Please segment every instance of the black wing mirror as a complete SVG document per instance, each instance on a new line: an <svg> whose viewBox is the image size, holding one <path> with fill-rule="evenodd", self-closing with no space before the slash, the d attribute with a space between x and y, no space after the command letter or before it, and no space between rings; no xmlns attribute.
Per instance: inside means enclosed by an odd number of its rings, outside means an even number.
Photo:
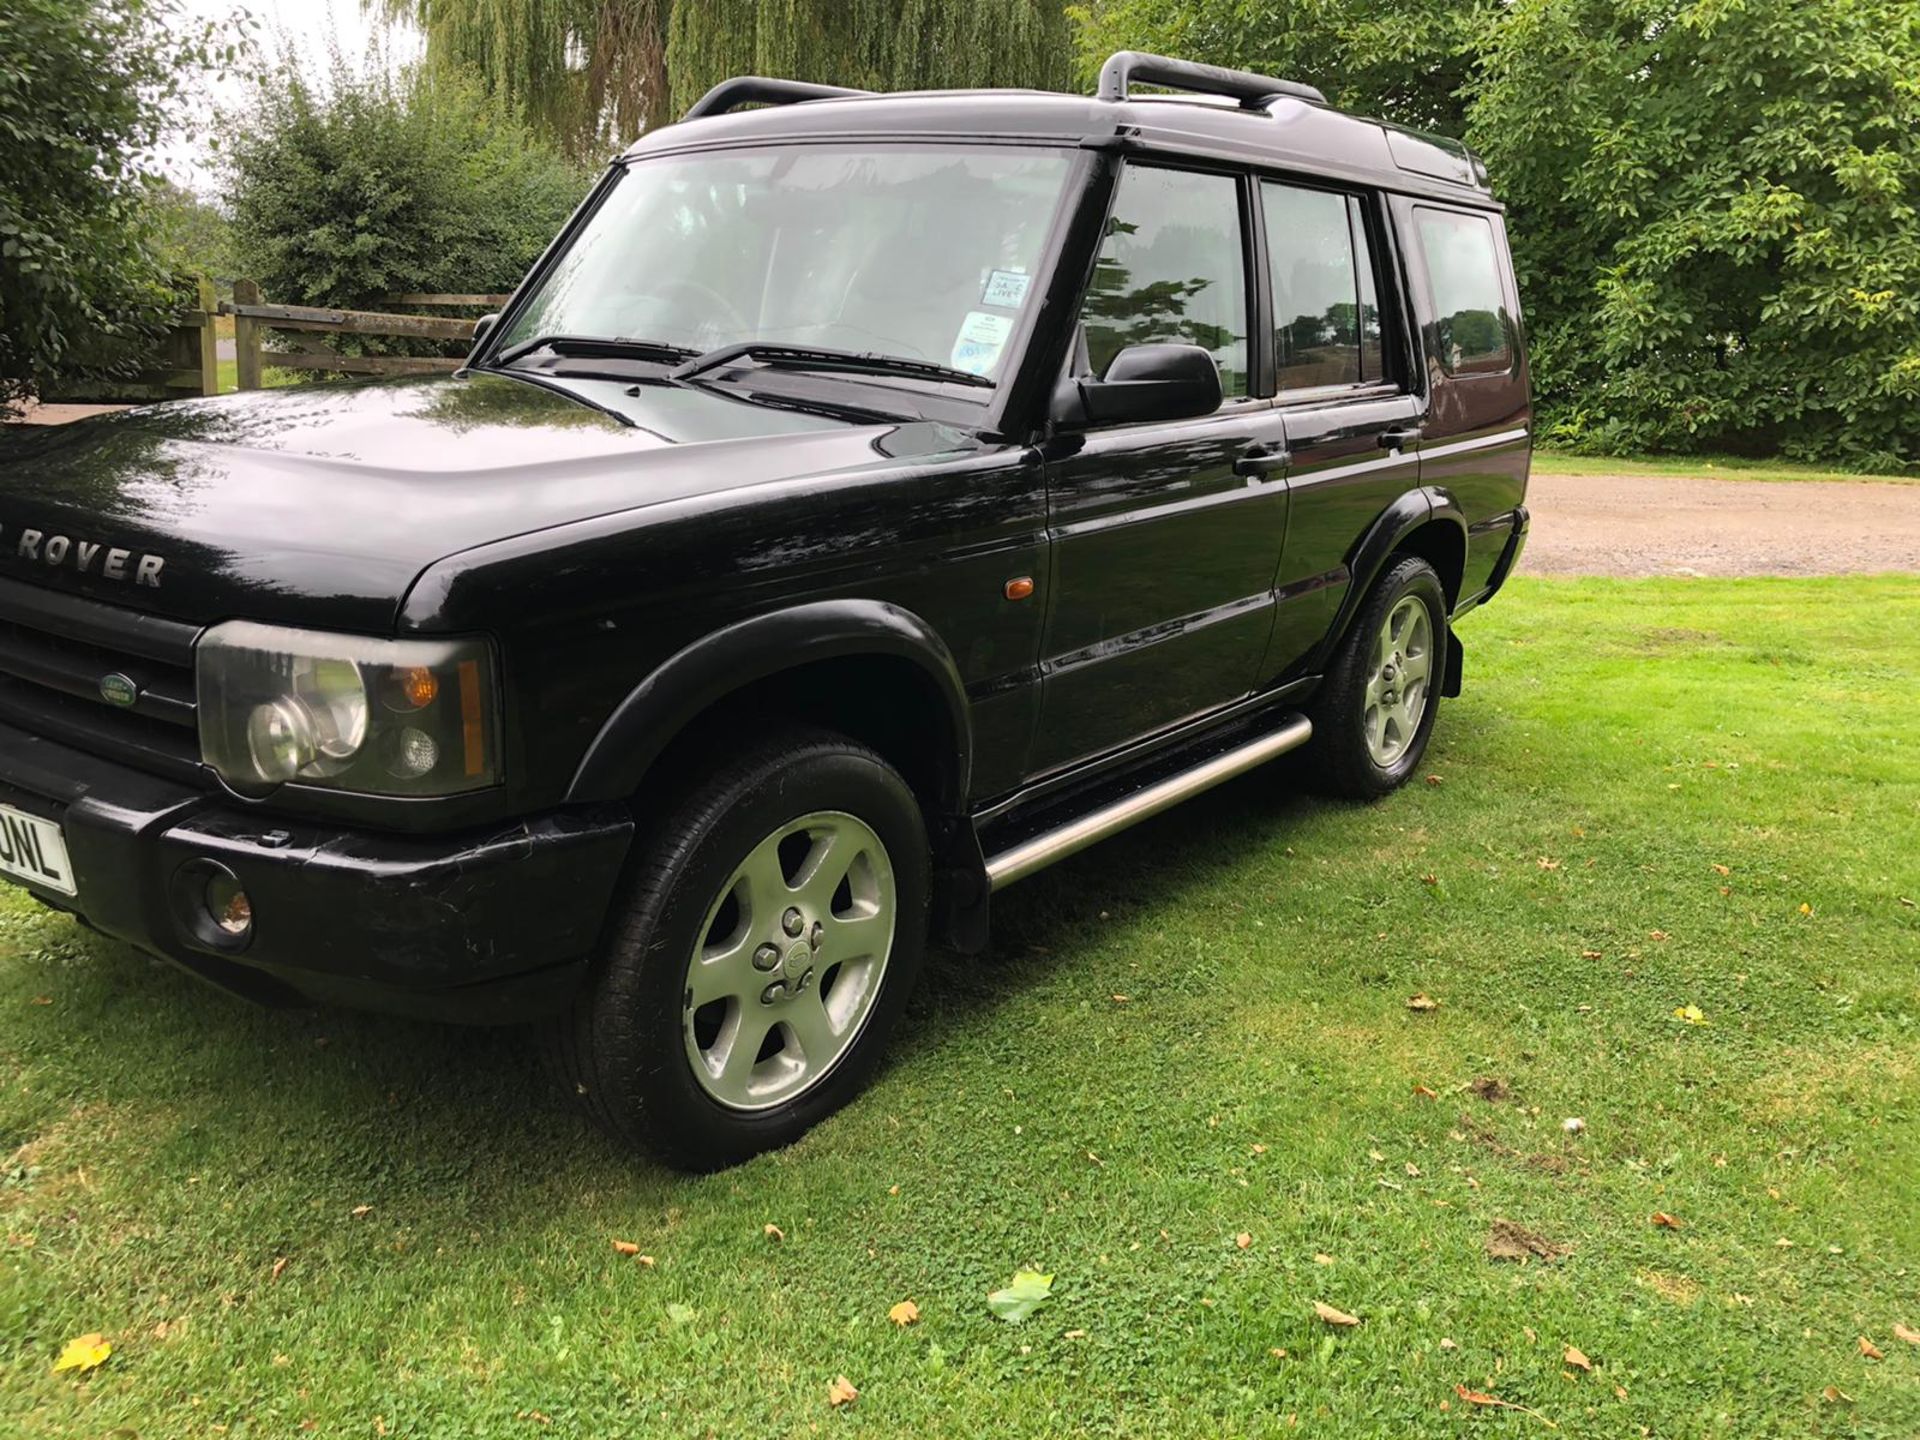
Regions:
<svg viewBox="0 0 1920 1440"><path fill-rule="evenodd" d="M472 346L477 349L501 318L498 312L484 314L475 321L472 339Z"/></svg>
<svg viewBox="0 0 1920 1440"><path fill-rule="evenodd" d="M1193 344L1155 343L1129 346L1114 358L1103 377L1068 377L1055 392L1054 417L1057 423L1072 427L1176 420L1210 414L1221 406L1223 395L1218 365L1207 351Z"/></svg>

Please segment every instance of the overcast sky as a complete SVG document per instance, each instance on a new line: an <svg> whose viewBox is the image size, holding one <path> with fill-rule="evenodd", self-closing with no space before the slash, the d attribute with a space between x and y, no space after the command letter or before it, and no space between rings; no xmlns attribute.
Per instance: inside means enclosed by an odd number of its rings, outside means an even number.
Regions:
<svg viewBox="0 0 1920 1440"><path fill-rule="evenodd" d="M270 63L277 59L283 40L301 57L303 73L323 79L334 42L349 61L360 63L377 35L384 30L389 63L403 63L419 54L419 38L409 27L386 27L367 17L360 0L182 0L183 8L194 19L224 19L243 9L256 23L254 33L259 52L255 63ZM216 187L216 161L209 142L213 114L221 107L232 107L243 101L252 78L239 72L208 88L200 104L195 133L178 136L161 147L160 164L171 179L209 195Z"/></svg>

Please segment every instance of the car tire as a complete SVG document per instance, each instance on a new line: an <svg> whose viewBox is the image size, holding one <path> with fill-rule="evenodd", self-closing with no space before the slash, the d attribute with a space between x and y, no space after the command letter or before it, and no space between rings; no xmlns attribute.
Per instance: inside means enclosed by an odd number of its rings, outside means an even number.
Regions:
<svg viewBox="0 0 1920 1440"><path fill-rule="evenodd" d="M1445 591L1435 570L1423 559L1407 555L1391 564L1362 605L1329 673L1308 708L1315 734L1302 756L1306 776L1323 793L1364 801L1384 796L1404 784L1419 768L1435 724L1451 640Z"/></svg>
<svg viewBox="0 0 1920 1440"><path fill-rule="evenodd" d="M926 940L930 859L924 815L911 788L879 754L840 734L807 730L767 739L685 791L636 854L625 896L591 980L549 1037L559 1078L597 1123L615 1139L682 1169L709 1172L791 1143L856 1095L870 1079L918 977Z"/></svg>

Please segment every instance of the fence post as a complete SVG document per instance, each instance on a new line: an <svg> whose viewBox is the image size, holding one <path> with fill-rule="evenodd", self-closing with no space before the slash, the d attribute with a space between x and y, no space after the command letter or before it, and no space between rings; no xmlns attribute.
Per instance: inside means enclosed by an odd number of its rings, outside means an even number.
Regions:
<svg viewBox="0 0 1920 1440"><path fill-rule="evenodd" d="M237 388L242 391L262 388L262 366L260 328L256 321L238 312L239 307L260 304L260 291L256 282L242 279L234 281L235 329Z"/></svg>
<svg viewBox="0 0 1920 1440"><path fill-rule="evenodd" d="M198 279L197 288L199 315L197 368L199 373L199 392L203 397L219 394L218 354L215 321L218 308L215 289L211 279L203 275Z"/></svg>

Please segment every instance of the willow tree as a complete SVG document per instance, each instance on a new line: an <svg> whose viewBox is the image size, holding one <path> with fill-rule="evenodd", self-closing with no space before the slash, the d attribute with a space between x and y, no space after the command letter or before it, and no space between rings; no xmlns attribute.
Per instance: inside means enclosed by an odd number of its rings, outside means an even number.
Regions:
<svg viewBox="0 0 1920 1440"><path fill-rule="evenodd" d="M609 145L669 119L665 50L672 0L361 0L366 9L418 25L426 36L429 59L463 70L525 122L573 156L598 157Z"/></svg>

